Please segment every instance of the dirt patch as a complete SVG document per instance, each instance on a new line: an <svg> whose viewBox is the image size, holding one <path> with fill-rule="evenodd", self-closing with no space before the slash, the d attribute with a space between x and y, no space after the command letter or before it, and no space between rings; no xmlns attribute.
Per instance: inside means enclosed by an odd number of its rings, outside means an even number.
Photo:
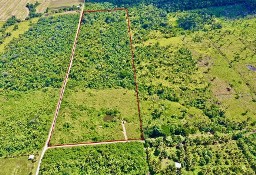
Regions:
<svg viewBox="0 0 256 175"><path fill-rule="evenodd" d="M103 119L104 122L110 122L114 120L114 116L108 115L106 115Z"/></svg>
<svg viewBox="0 0 256 175"><path fill-rule="evenodd" d="M210 57L205 57L203 58L198 60L198 63L197 63L199 67L211 67L212 65L212 60L211 62L212 58Z"/></svg>
<svg viewBox="0 0 256 175"><path fill-rule="evenodd" d="M213 79L212 82L212 91L214 94L214 95L218 97L219 96L227 96L231 95L235 93L231 86L226 82L222 80L217 77Z"/></svg>

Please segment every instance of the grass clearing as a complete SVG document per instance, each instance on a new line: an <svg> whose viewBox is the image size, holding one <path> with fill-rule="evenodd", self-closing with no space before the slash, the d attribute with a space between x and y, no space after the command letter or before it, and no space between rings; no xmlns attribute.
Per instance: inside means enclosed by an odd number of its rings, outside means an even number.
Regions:
<svg viewBox="0 0 256 175"><path fill-rule="evenodd" d="M122 131L121 121L124 120L126 121L125 125L127 128L128 138L140 138L139 122L138 115L136 100L135 96L134 91L129 90L125 89L106 89L102 90L84 89L78 89L74 91L70 90L66 91L61 108L51 143L52 144L76 143L83 142L94 142L110 140L123 140L124 138ZM118 114L114 114L113 111L118 111ZM131 130L129 126L134 126Z"/></svg>
<svg viewBox="0 0 256 175"><path fill-rule="evenodd" d="M0 169L1 167L0 175L28 175L32 173L35 166L35 165L36 164L31 161L29 161L27 156L22 156L24 157L10 158L1 158L0 161Z"/></svg>

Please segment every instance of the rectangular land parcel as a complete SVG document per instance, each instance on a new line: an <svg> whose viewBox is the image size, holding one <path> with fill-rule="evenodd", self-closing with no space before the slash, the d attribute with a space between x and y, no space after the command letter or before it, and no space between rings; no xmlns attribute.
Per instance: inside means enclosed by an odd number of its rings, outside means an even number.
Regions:
<svg viewBox="0 0 256 175"><path fill-rule="evenodd" d="M128 139L140 139L140 128L138 110L135 89L134 73L132 67L132 57L130 48L130 44L125 11L112 11L110 12L85 12L82 23L73 64L57 122L51 144L58 144L88 142L94 142L114 140L123 140L124 136L121 124L124 120Z"/></svg>

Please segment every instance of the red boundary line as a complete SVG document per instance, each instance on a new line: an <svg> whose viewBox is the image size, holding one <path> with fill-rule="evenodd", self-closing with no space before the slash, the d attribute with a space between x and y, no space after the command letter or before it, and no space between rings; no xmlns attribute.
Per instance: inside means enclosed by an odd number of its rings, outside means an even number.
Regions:
<svg viewBox="0 0 256 175"><path fill-rule="evenodd" d="M132 56L132 66L134 74L134 78L136 95L137 104L139 117L140 126L141 138L139 139L117 140L105 141L101 141L109 143L121 141L133 141L138 140L144 141L145 139L144 140L143 124L141 115L140 104L138 88L136 72L135 59L134 49L132 40L132 36L130 22L129 13L128 9L124 8L114 8L116 9L96 10L83 10L82 15L83 15L80 21L79 22L79 28L78 32L76 36L75 46L72 50L71 58L74 57L76 45L79 34L81 30L81 25L82 21L84 18L84 13L106 12L125 11L126 13L127 25L130 42L130 48ZM48 142L48 147L60 146L64 146L66 145L68 146L80 144L89 144L102 143L100 142L85 142L75 143L63 144L51 145L50 143L55 126L56 122L57 116L55 116L53 125L52 126L52 130L49 141ZM69 70L68 68L67 74L64 81L63 86L61 90L60 99L57 106L56 113L58 113L60 108L60 105L64 94L63 92L63 88L64 90L67 83L67 82L70 70L72 66L72 60L71 60L69 66Z"/></svg>
<svg viewBox="0 0 256 175"><path fill-rule="evenodd" d="M127 140L110 140L106 141L94 142L81 142L75 143L59 144L49 146L49 148L56 147L63 147L68 146L83 145L91 145L103 143L115 143L122 142L137 141L145 141L142 139L131 139Z"/></svg>

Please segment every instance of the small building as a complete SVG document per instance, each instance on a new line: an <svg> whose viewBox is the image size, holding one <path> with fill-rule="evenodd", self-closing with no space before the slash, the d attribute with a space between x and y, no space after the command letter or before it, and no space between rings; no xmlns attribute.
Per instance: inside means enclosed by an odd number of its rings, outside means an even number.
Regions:
<svg viewBox="0 0 256 175"><path fill-rule="evenodd" d="M175 167L178 169L182 168L181 167L181 163L175 162Z"/></svg>
<svg viewBox="0 0 256 175"><path fill-rule="evenodd" d="M29 160L34 160L35 156L33 155L29 155L28 161Z"/></svg>

